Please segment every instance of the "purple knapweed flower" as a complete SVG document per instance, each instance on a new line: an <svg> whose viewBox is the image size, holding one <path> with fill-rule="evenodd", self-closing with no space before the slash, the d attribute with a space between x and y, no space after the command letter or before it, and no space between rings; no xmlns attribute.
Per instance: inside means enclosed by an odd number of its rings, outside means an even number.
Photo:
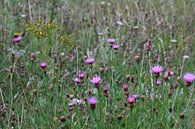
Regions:
<svg viewBox="0 0 195 129"><path fill-rule="evenodd" d="M119 44L113 44L112 47L114 50L118 50L120 46Z"/></svg>
<svg viewBox="0 0 195 129"><path fill-rule="evenodd" d="M78 73L78 77L82 80L85 78L86 74L86 72L84 71L79 71Z"/></svg>
<svg viewBox="0 0 195 129"><path fill-rule="evenodd" d="M188 86L190 86L195 80L195 74L191 73L185 73L183 76L183 80L185 81Z"/></svg>
<svg viewBox="0 0 195 129"><path fill-rule="evenodd" d="M168 78L173 76L174 75L174 71L172 70L165 72L164 79L165 80L169 79Z"/></svg>
<svg viewBox="0 0 195 129"><path fill-rule="evenodd" d="M109 87L108 86L104 86L103 90L104 96L108 97L109 91Z"/></svg>
<svg viewBox="0 0 195 129"><path fill-rule="evenodd" d="M22 36L14 36L13 38L13 42L14 44L18 44L22 39Z"/></svg>
<svg viewBox="0 0 195 129"><path fill-rule="evenodd" d="M45 62L41 62L39 66L40 66L40 68L44 70L47 66L47 63Z"/></svg>
<svg viewBox="0 0 195 129"><path fill-rule="evenodd" d="M161 80L157 80L156 83L157 86L160 86L162 82Z"/></svg>
<svg viewBox="0 0 195 129"><path fill-rule="evenodd" d="M136 96L134 95L132 95L128 97L127 100L128 104L132 105L133 104L136 102Z"/></svg>
<svg viewBox="0 0 195 129"><path fill-rule="evenodd" d="M90 82L94 84L96 86L98 86L100 84L101 80L100 76L95 76L91 78Z"/></svg>
<svg viewBox="0 0 195 129"><path fill-rule="evenodd" d="M128 91L128 84L125 84L122 86L125 93L126 92Z"/></svg>
<svg viewBox="0 0 195 129"><path fill-rule="evenodd" d="M78 85L81 84L82 81L78 78L74 78L72 81L76 84Z"/></svg>
<svg viewBox="0 0 195 129"><path fill-rule="evenodd" d="M115 39L113 38L109 38L108 41L109 44L112 45L115 43Z"/></svg>
<svg viewBox="0 0 195 129"><path fill-rule="evenodd" d="M174 71L172 70L171 69L168 73L168 74L171 78L174 74Z"/></svg>
<svg viewBox="0 0 195 129"><path fill-rule="evenodd" d="M91 65L95 62L95 59L93 58L87 58L86 60L85 58L85 63Z"/></svg>
<svg viewBox="0 0 195 129"><path fill-rule="evenodd" d="M94 110L96 106L97 100L95 97L92 97L88 99L88 103L89 103L91 109Z"/></svg>
<svg viewBox="0 0 195 129"><path fill-rule="evenodd" d="M163 67L161 66L155 65L157 66L153 66L151 69L152 74L156 76L159 76L163 71Z"/></svg>

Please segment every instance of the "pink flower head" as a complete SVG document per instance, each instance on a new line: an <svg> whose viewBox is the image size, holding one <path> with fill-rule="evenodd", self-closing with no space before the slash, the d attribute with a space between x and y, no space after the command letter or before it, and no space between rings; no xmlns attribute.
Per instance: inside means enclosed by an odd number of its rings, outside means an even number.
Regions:
<svg viewBox="0 0 195 129"><path fill-rule="evenodd" d="M164 79L165 80L169 79L168 78L173 76L174 75L174 71L172 70L165 72Z"/></svg>
<svg viewBox="0 0 195 129"><path fill-rule="evenodd" d="M132 105L133 104L136 102L136 96L134 95L132 95L128 97L127 100L128 104Z"/></svg>
<svg viewBox="0 0 195 129"><path fill-rule="evenodd" d="M75 84L79 84L77 85L81 84L81 80L79 78L75 78L72 80Z"/></svg>
<svg viewBox="0 0 195 129"><path fill-rule="evenodd" d="M191 85L195 80L195 74L191 73L185 73L183 77L183 80L188 84L186 85Z"/></svg>
<svg viewBox="0 0 195 129"><path fill-rule="evenodd" d="M168 74L170 77L174 75L174 71L172 70L170 70Z"/></svg>
<svg viewBox="0 0 195 129"><path fill-rule="evenodd" d="M88 99L88 102L90 106L90 108L94 110L96 106L97 100L95 97L92 97Z"/></svg>
<svg viewBox="0 0 195 129"><path fill-rule="evenodd" d="M128 86L129 85L125 84L122 86L125 93L126 92L128 91Z"/></svg>
<svg viewBox="0 0 195 129"><path fill-rule="evenodd" d="M14 36L13 41L14 43L18 43L22 40L22 36Z"/></svg>
<svg viewBox="0 0 195 129"><path fill-rule="evenodd" d="M47 63L45 62L41 62L39 66L40 66L40 68L44 70L47 66Z"/></svg>
<svg viewBox="0 0 195 129"><path fill-rule="evenodd" d="M108 41L109 44L112 45L115 43L115 39L113 38L109 38Z"/></svg>
<svg viewBox="0 0 195 129"><path fill-rule="evenodd" d="M167 80L169 76L169 72L165 72L164 79L165 80Z"/></svg>
<svg viewBox="0 0 195 129"><path fill-rule="evenodd" d="M103 91L104 94L107 98L109 91L109 87L108 86L104 86Z"/></svg>
<svg viewBox="0 0 195 129"><path fill-rule="evenodd" d="M162 82L161 80L157 80L156 83L157 86L160 86Z"/></svg>
<svg viewBox="0 0 195 129"><path fill-rule="evenodd" d="M114 50L118 50L120 46L119 44L113 44L112 47Z"/></svg>
<svg viewBox="0 0 195 129"><path fill-rule="evenodd" d="M95 59L93 58L87 58L86 60L85 58L85 63L90 65L94 63L95 61Z"/></svg>
<svg viewBox="0 0 195 129"><path fill-rule="evenodd" d="M152 74L156 75L154 76L159 76L162 72L163 71L163 67L161 66L155 65L157 66L153 66L151 69Z"/></svg>
<svg viewBox="0 0 195 129"><path fill-rule="evenodd" d="M79 73L78 71L78 76L81 80L84 79L85 75L86 77L86 72L84 71L80 71Z"/></svg>
<svg viewBox="0 0 195 129"><path fill-rule="evenodd" d="M101 80L100 76L95 76L91 78L90 82L94 84L96 86L98 86L100 84Z"/></svg>

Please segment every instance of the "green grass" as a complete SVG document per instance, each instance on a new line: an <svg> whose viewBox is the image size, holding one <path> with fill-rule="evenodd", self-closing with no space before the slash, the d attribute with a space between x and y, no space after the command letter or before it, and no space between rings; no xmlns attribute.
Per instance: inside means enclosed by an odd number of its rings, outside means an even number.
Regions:
<svg viewBox="0 0 195 129"><path fill-rule="evenodd" d="M0 71L0 128L5 129L13 127L13 128L26 129L30 128L39 129L56 129L60 128L69 129L103 129L107 128L120 129L191 129L195 128L195 110L194 83L188 88L182 78L186 72L195 73L195 35L194 31L195 25L195 1L191 0L144 0L123 0L119 1L115 0L105 0L105 2L101 2L97 0L49 0L45 1L37 0L3 0L0 4ZM161 65L165 69L158 79L162 80L162 84L158 87L155 82L156 78L149 72L153 65ZM88 75L83 80L81 85L77 85L72 82L79 70L86 71ZM89 79L95 75L101 76L102 81L97 90ZM107 42L108 38L115 38L120 47L117 51L112 49ZM13 37L15 32L21 32L25 34L17 45L12 44ZM91 110L87 99L93 96L97 98L97 102L95 110ZM126 97L135 94L139 96L136 102L132 105L128 104ZM91 67L83 62L86 57L91 57L95 58L95 62ZM174 70L174 76L164 81L164 73L169 70ZM84 104L69 106L73 99L78 99L84 101ZM38 65L44 61L48 63L47 68L43 71ZM104 96L103 89L107 85L109 88L108 97ZM124 84L129 84L129 89L125 94L122 85ZM146 46L150 39L153 48L149 51ZM185 55L190 57L186 59L182 58ZM119 20L123 25L116 24ZM32 53L37 57L33 60Z"/></svg>

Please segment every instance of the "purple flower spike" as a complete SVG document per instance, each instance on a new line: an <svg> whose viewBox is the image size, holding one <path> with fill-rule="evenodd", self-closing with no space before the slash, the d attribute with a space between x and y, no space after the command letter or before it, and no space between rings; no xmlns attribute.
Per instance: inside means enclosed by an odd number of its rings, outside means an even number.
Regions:
<svg viewBox="0 0 195 129"><path fill-rule="evenodd" d="M163 71L163 67L161 66L155 65L157 66L153 66L151 69L152 74L156 76L159 76Z"/></svg>
<svg viewBox="0 0 195 129"><path fill-rule="evenodd" d="M91 65L95 62L95 59L93 58L87 58L86 60L85 58L85 63Z"/></svg>
<svg viewBox="0 0 195 129"><path fill-rule="evenodd" d="M39 63L41 64L39 65L42 70L43 68L43 70L47 67L47 63L45 62L41 62L43 63Z"/></svg>
<svg viewBox="0 0 195 129"><path fill-rule="evenodd" d="M96 106L97 100L95 97L92 97L88 99L88 103L89 103L91 109L94 110Z"/></svg>
<svg viewBox="0 0 195 129"><path fill-rule="evenodd" d="M195 80L195 74L191 73L185 73L183 77L183 79L187 84L189 87Z"/></svg>

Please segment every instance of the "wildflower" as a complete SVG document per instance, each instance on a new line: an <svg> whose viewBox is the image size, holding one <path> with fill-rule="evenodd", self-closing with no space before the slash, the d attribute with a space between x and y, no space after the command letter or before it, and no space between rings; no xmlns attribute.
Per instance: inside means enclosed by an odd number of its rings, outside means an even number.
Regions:
<svg viewBox="0 0 195 129"><path fill-rule="evenodd" d="M132 105L133 104L136 102L136 96L132 95L128 97L127 100L128 104Z"/></svg>
<svg viewBox="0 0 195 129"><path fill-rule="evenodd" d="M113 38L109 38L108 41L109 44L112 45L115 43L115 39Z"/></svg>
<svg viewBox="0 0 195 129"><path fill-rule="evenodd" d="M159 85L163 82L161 80L157 80L156 83L157 86L161 86Z"/></svg>
<svg viewBox="0 0 195 129"><path fill-rule="evenodd" d="M87 58L86 60L85 58L85 63L91 65L95 62L95 59L93 58Z"/></svg>
<svg viewBox="0 0 195 129"><path fill-rule="evenodd" d="M151 69L152 74L156 75L154 76L159 76L162 72L163 71L163 67L161 66L155 65L157 66L153 66Z"/></svg>
<svg viewBox="0 0 195 129"><path fill-rule="evenodd" d="M98 86L100 84L101 80L100 76L95 76L91 78L90 82L94 84L96 86Z"/></svg>
<svg viewBox="0 0 195 129"><path fill-rule="evenodd" d="M31 61L35 61L36 57L35 53L30 53L30 59Z"/></svg>
<svg viewBox="0 0 195 129"><path fill-rule="evenodd" d="M118 50L120 46L119 44L113 44L112 47L114 50Z"/></svg>
<svg viewBox="0 0 195 129"><path fill-rule="evenodd" d="M165 72L164 79L165 80L169 79L168 78L168 77L172 77L174 75L174 71L172 70Z"/></svg>
<svg viewBox="0 0 195 129"><path fill-rule="evenodd" d="M104 96L108 97L109 89L109 87L108 86L104 86L103 90Z"/></svg>
<svg viewBox="0 0 195 129"><path fill-rule="evenodd" d="M91 109L94 110L96 106L97 100L95 97L92 97L88 99L88 103L89 103Z"/></svg>
<svg viewBox="0 0 195 129"><path fill-rule="evenodd" d="M43 68L43 70L47 67L47 63L45 62L41 62L43 63L39 63L41 64L39 65L42 70Z"/></svg>
<svg viewBox="0 0 195 129"><path fill-rule="evenodd" d="M80 71L78 74L79 79L82 79L80 80L84 79L85 75L86 77L86 72L84 71Z"/></svg>
<svg viewBox="0 0 195 129"><path fill-rule="evenodd" d="M22 36L25 34L19 33L15 33L13 39L12 40L14 44L18 44L22 39Z"/></svg>
<svg viewBox="0 0 195 129"><path fill-rule="evenodd" d="M174 75L174 71L172 70L171 69L168 73L168 74L170 77Z"/></svg>
<svg viewBox="0 0 195 129"><path fill-rule="evenodd" d="M77 85L81 84L81 80L79 78L75 78L72 80L75 84L79 84Z"/></svg>
<svg viewBox="0 0 195 129"><path fill-rule="evenodd" d="M186 85L191 85L195 80L195 74L191 73L185 73L183 77L183 80L188 84Z"/></svg>
<svg viewBox="0 0 195 129"><path fill-rule="evenodd" d="M126 92L128 91L128 86L129 85L125 84L122 86L125 93Z"/></svg>

